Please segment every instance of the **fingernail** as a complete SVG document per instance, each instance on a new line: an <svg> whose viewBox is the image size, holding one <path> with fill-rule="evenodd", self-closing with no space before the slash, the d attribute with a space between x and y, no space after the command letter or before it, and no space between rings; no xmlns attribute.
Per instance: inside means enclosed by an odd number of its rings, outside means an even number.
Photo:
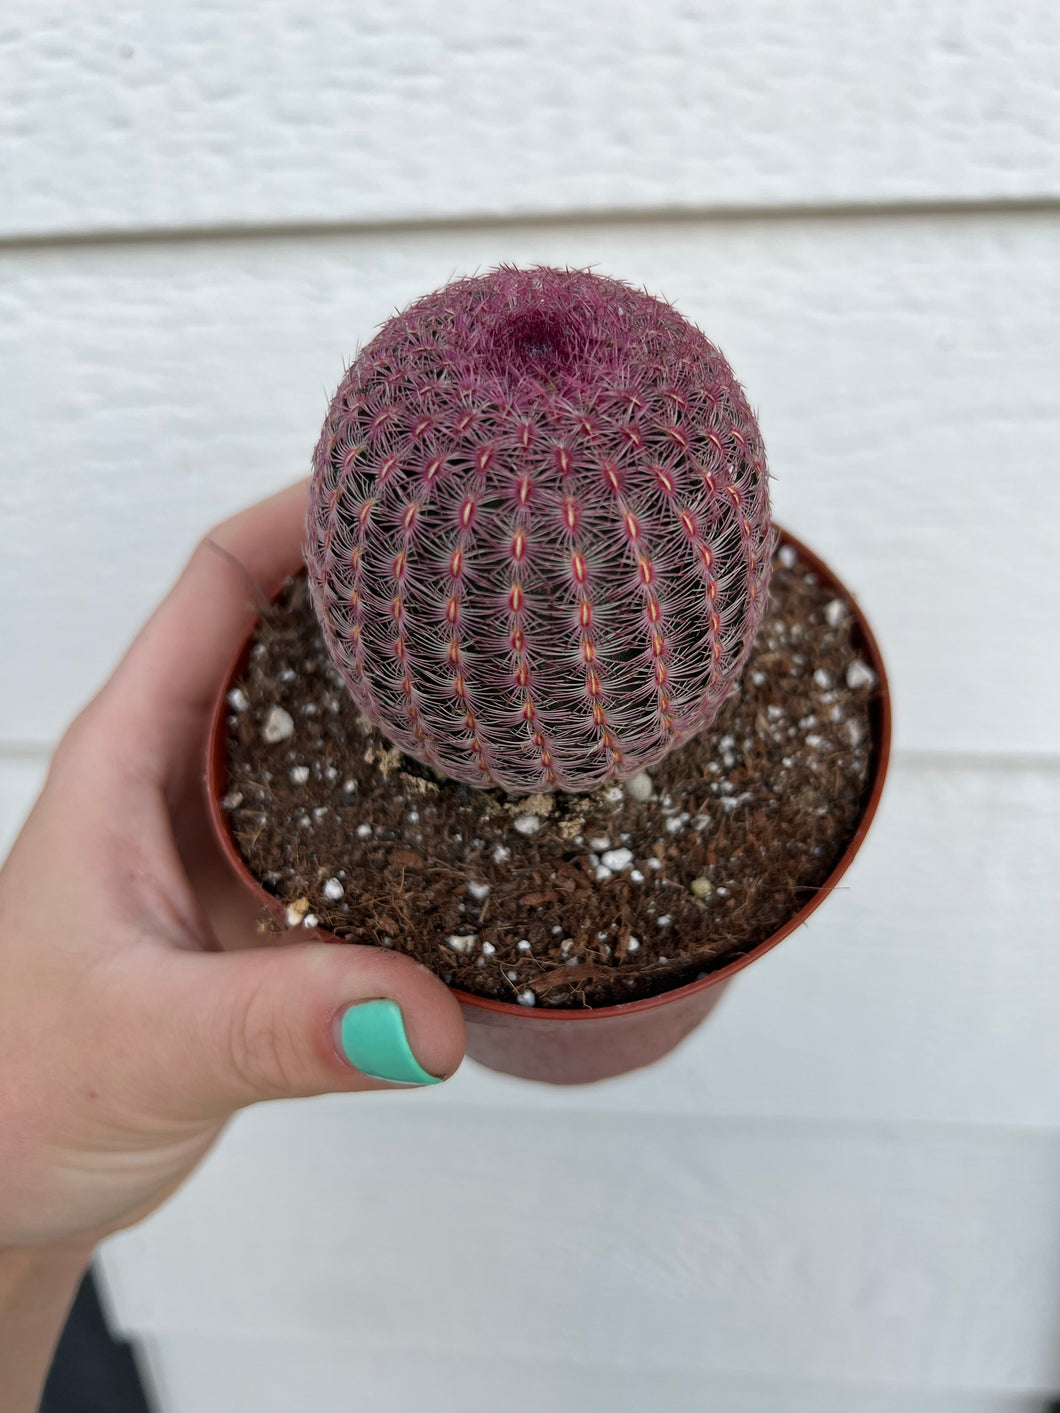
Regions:
<svg viewBox="0 0 1060 1413"><path fill-rule="evenodd" d="M340 1048L352 1066L367 1076L391 1082L415 1085L433 1085L441 1082L441 1077L430 1074L419 1064L409 1044L400 1007L391 999L379 999L355 1004L341 1014L337 1029Z"/></svg>

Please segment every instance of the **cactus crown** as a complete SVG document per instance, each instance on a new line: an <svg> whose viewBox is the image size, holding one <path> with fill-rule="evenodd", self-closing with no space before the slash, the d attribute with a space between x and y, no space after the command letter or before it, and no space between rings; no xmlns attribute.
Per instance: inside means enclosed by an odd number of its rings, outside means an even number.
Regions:
<svg viewBox="0 0 1060 1413"><path fill-rule="evenodd" d="M772 544L764 451L756 421L723 354L669 304L619 281L580 270L503 266L432 292L389 320L353 361L332 400L314 456L306 554L312 598L330 653L362 712L401 750L458 781L515 792L580 791L634 775L710 724L742 668L765 610Z"/></svg>

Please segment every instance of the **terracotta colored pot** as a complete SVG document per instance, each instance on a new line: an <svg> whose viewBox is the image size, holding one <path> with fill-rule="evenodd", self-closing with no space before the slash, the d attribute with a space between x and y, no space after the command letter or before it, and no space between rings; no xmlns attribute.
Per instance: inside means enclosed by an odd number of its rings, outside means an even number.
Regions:
<svg viewBox="0 0 1060 1413"><path fill-rule="evenodd" d="M865 617L832 571L796 538L781 529L781 544L790 544L826 586L851 604L856 622L853 641L878 677L870 709L872 735L871 784L858 828L831 874L796 914L749 953L697 981L645 999L593 1009L532 1009L456 991L468 1026L468 1055L490 1068L525 1078L560 1084L589 1083L645 1066L664 1056L702 1022L718 1002L731 978L800 927L840 881L864 841L881 797L890 754L891 706L887 678L880 651ZM207 783L210 812L217 835L233 869L276 918L283 920L286 908L253 877L235 846L221 801L227 789L226 746L227 693L244 671L250 646L249 636L235 659L218 696L208 742Z"/></svg>

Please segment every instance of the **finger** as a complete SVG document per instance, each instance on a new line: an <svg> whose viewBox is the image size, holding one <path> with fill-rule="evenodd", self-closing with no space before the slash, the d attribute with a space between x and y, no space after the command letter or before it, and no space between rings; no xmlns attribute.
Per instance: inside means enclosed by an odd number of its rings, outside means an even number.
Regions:
<svg viewBox="0 0 1060 1413"><path fill-rule="evenodd" d="M302 481L218 524L199 544L180 577L133 642L95 704L120 728L126 751L138 754L146 750L168 770L186 764L193 753L197 762L218 690L232 659L265 602L302 566L309 481Z"/></svg>
<svg viewBox="0 0 1060 1413"><path fill-rule="evenodd" d="M255 1101L382 1087L385 1083L433 1084L454 1072L464 1054L464 1023L458 1002L442 981L404 955L371 947L304 942L229 954L167 953L139 966L138 980L127 993L128 1026L149 1028L141 1047L126 1039L131 1052L147 1058L144 1082L150 1091L163 1096L171 1114L190 1118L218 1118Z"/></svg>

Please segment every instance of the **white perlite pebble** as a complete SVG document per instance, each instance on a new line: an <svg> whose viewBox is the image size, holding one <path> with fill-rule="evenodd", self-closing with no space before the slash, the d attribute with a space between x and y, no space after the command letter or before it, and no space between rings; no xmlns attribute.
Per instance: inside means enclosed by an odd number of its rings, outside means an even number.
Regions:
<svg viewBox="0 0 1060 1413"><path fill-rule="evenodd" d="M322 891L325 898L331 901L338 901L344 896L344 889L342 884L337 878L333 877L327 879L323 885Z"/></svg>
<svg viewBox="0 0 1060 1413"><path fill-rule="evenodd" d="M617 786L613 786L604 790L603 795L604 802L611 805L616 805L622 801L623 795L623 789Z"/></svg>
<svg viewBox="0 0 1060 1413"><path fill-rule="evenodd" d="M299 765L291 768L290 773L290 778L291 782L297 785L302 785L308 782L310 771L309 766Z"/></svg>
<svg viewBox="0 0 1060 1413"><path fill-rule="evenodd" d="M672 918L671 915L665 914L660 916L656 919L658 928L665 928L670 926L672 922Z"/></svg>
<svg viewBox="0 0 1060 1413"><path fill-rule="evenodd" d="M228 793L223 797L221 802L224 809L230 811L236 809L242 802L244 798L242 792L236 790Z"/></svg>
<svg viewBox="0 0 1060 1413"><path fill-rule="evenodd" d="M294 733L294 722L289 713L281 707L273 705L269 710L261 729L262 739L268 744L275 744L289 738Z"/></svg>
<svg viewBox="0 0 1060 1413"><path fill-rule="evenodd" d="M489 942L484 942L482 945L482 950L483 954L490 956L494 955L496 951L495 945Z"/></svg>
<svg viewBox="0 0 1060 1413"><path fill-rule="evenodd" d="M308 899L300 897L286 906L286 920L288 928L298 926L303 920L309 910Z"/></svg>
<svg viewBox="0 0 1060 1413"><path fill-rule="evenodd" d="M516 831L522 835L527 836L535 834L541 828L541 821L536 815L524 815L516 818L513 825Z"/></svg>
<svg viewBox="0 0 1060 1413"><path fill-rule="evenodd" d="M303 919L303 926L307 928L316 928L319 924L319 919L314 913L307 913Z"/></svg>
<svg viewBox="0 0 1060 1413"><path fill-rule="evenodd" d="M856 659L847 667L846 678L847 686L852 690L872 686L876 680L875 674L871 668L860 659Z"/></svg>
<svg viewBox="0 0 1060 1413"><path fill-rule="evenodd" d="M629 876L630 881L636 884L643 884L645 881L645 875L638 869L632 869Z"/></svg>
<svg viewBox="0 0 1060 1413"><path fill-rule="evenodd" d="M494 847L491 857L494 864L499 866L510 860L511 856L511 851L505 845L499 844Z"/></svg>
<svg viewBox="0 0 1060 1413"><path fill-rule="evenodd" d="M631 936L627 943L626 949L627 953L637 952L640 946L640 940L635 936Z"/></svg>
<svg viewBox="0 0 1060 1413"><path fill-rule="evenodd" d="M233 710L240 713L246 711L250 704L248 699L242 689L238 688L234 688L227 695L226 700Z"/></svg>
<svg viewBox="0 0 1060 1413"><path fill-rule="evenodd" d="M780 549L777 557L781 565L786 569L792 569L795 565L797 561L797 557L796 552L792 546L785 544Z"/></svg>
<svg viewBox="0 0 1060 1413"><path fill-rule="evenodd" d="M590 848L597 853L601 853L611 848L611 842L609 838L605 836L597 836L589 839Z"/></svg>
<svg viewBox="0 0 1060 1413"><path fill-rule="evenodd" d="M823 690L829 689L833 684L833 679L830 673L822 668L818 668L814 674L814 681L817 686Z"/></svg>
<svg viewBox="0 0 1060 1413"><path fill-rule="evenodd" d="M705 875L701 875L693 880L690 885L690 891L698 898L702 899L710 896L714 891L712 882Z"/></svg>
<svg viewBox="0 0 1060 1413"><path fill-rule="evenodd" d="M610 849L603 853L600 864L614 872L621 871L631 866L634 860L634 856L631 850L627 848L620 848L616 849Z"/></svg>
<svg viewBox="0 0 1060 1413"><path fill-rule="evenodd" d="M651 798L653 791L653 784L650 776L645 772L641 772L626 782L625 788L628 795L633 799L639 802L645 802Z"/></svg>
<svg viewBox="0 0 1060 1413"><path fill-rule="evenodd" d="M826 621L829 626L836 629L842 622L846 613L846 609L844 603L839 599L834 599L829 602L824 611Z"/></svg>
<svg viewBox="0 0 1060 1413"><path fill-rule="evenodd" d="M526 989L519 993L518 998L519 1004L526 1006L532 1006L536 1005L536 995L532 990Z"/></svg>
<svg viewBox="0 0 1060 1413"><path fill-rule="evenodd" d="M372 826L366 823L362 823L356 827L355 832L358 838L365 839L369 838L372 833Z"/></svg>
<svg viewBox="0 0 1060 1413"><path fill-rule="evenodd" d="M531 943L526 939L522 939L517 942L517 949L519 952L526 953L531 950Z"/></svg>
<svg viewBox="0 0 1060 1413"><path fill-rule="evenodd" d="M478 934L454 934L446 937L446 945L452 950L463 955L470 953L474 946Z"/></svg>
<svg viewBox="0 0 1060 1413"><path fill-rule="evenodd" d="M477 902L484 902L489 896L491 890L489 884L480 882L473 880L469 880L467 887L467 893Z"/></svg>
<svg viewBox="0 0 1060 1413"><path fill-rule="evenodd" d="M601 864L596 867L594 875L596 881L602 882L612 877L612 870Z"/></svg>

